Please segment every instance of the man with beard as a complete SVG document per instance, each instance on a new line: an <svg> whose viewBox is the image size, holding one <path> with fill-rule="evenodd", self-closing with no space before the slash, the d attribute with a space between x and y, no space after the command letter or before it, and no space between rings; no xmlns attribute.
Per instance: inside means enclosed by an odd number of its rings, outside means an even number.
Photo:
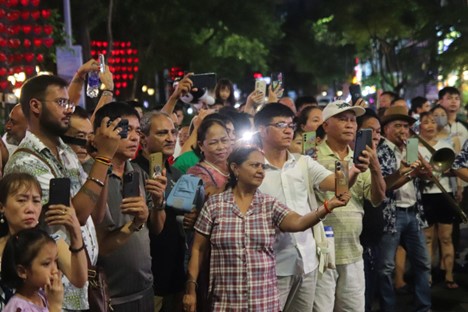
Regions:
<svg viewBox="0 0 468 312"><path fill-rule="evenodd" d="M29 125L29 132L18 147L16 151L10 158L5 168L5 173L16 172L23 172L28 173L36 177L41 185L44 205L49 201L49 182L52 178L65 177L71 179L71 206L75 208L78 219L81 225L83 240L92 264L96 264L98 252L96 233L93 221L90 215L106 209L106 192L102 192L107 176L107 172L120 140L119 128L115 129L120 119L115 120L107 127L108 118L103 120L100 129L95 136L94 143L98 151L97 155L102 161L96 161L88 176L83 170L76 155L70 147L63 142L60 137L68 130L71 115L76 107L70 102L67 90L67 82L60 77L49 75L40 75L27 80L23 85L20 99L21 107ZM64 276L64 299L63 306L64 310L88 310L87 287L79 289L70 284ZM67 239L65 232L58 231L57 235Z"/></svg>
<svg viewBox="0 0 468 312"><path fill-rule="evenodd" d="M28 122L24 115L20 104L16 104L10 112L8 121L5 125L5 134L3 138L4 141L10 155L12 155L24 137L25 137L28 126Z"/></svg>

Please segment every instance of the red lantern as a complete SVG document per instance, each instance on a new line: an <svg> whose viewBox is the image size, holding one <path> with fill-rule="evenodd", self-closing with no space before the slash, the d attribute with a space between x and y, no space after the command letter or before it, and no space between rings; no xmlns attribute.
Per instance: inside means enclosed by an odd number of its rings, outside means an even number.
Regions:
<svg viewBox="0 0 468 312"><path fill-rule="evenodd" d="M138 70L138 66L134 66L133 69L134 72L137 72Z"/></svg>
<svg viewBox="0 0 468 312"><path fill-rule="evenodd" d="M38 25L35 25L33 28L33 32L37 35L39 35L42 31L42 26Z"/></svg>
<svg viewBox="0 0 468 312"><path fill-rule="evenodd" d="M5 47L7 45L7 41L3 38L0 38L0 47Z"/></svg>
<svg viewBox="0 0 468 312"><path fill-rule="evenodd" d="M35 47L40 47L42 44L42 40L39 38L35 38L34 40L33 38L33 43Z"/></svg>
<svg viewBox="0 0 468 312"><path fill-rule="evenodd" d="M21 88L22 84L22 82L18 81L16 81L14 87L17 88Z"/></svg>
<svg viewBox="0 0 468 312"><path fill-rule="evenodd" d="M44 19L49 19L49 18L51 15L51 11L48 9L43 9L42 11L41 9L41 14Z"/></svg>
<svg viewBox="0 0 468 312"><path fill-rule="evenodd" d="M133 50L131 49L127 49L126 53L128 54L126 55L131 55Z"/></svg>
<svg viewBox="0 0 468 312"><path fill-rule="evenodd" d="M122 81L122 87L125 88L127 87L128 83L124 81L123 83Z"/></svg>
<svg viewBox="0 0 468 312"><path fill-rule="evenodd" d="M20 1L23 6L27 6L29 4L29 0L20 0Z"/></svg>
<svg viewBox="0 0 468 312"><path fill-rule="evenodd" d="M48 48L49 48L53 45L54 41L53 38L44 38L43 40L43 44Z"/></svg>
<svg viewBox="0 0 468 312"><path fill-rule="evenodd" d="M0 62L5 62L7 60L7 56L3 53L0 53Z"/></svg>
<svg viewBox="0 0 468 312"><path fill-rule="evenodd" d="M44 33L48 34L46 35L51 35L53 31L53 26L49 25L44 25L43 28Z"/></svg>
<svg viewBox="0 0 468 312"><path fill-rule="evenodd" d="M30 66L26 66L25 65L24 70L27 76L31 76L34 72L34 67Z"/></svg>
<svg viewBox="0 0 468 312"><path fill-rule="evenodd" d="M23 44L24 47L26 48L30 48L32 44L32 42L28 39L24 39Z"/></svg>
<svg viewBox="0 0 468 312"><path fill-rule="evenodd" d="M2 67L1 69L0 67L0 76L5 76L7 73L7 69Z"/></svg>
<svg viewBox="0 0 468 312"><path fill-rule="evenodd" d="M34 59L34 53L25 53L24 55L24 59L29 63L33 61Z"/></svg>
<svg viewBox="0 0 468 312"><path fill-rule="evenodd" d="M5 25L2 23L0 23L0 32L4 32L5 30Z"/></svg>
<svg viewBox="0 0 468 312"><path fill-rule="evenodd" d="M37 62L42 63L44 60L44 56L42 54L38 54L36 57Z"/></svg>
<svg viewBox="0 0 468 312"><path fill-rule="evenodd" d="M32 28L32 26L30 25L23 25L22 27L23 33L28 34L31 32Z"/></svg>
<svg viewBox="0 0 468 312"><path fill-rule="evenodd" d="M123 80L127 80L128 79L128 75L124 73L123 75L122 73L122 78Z"/></svg>
<svg viewBox="0 0 468 312"><path fill-rule="evenodd" d="M120 95L120 90L115 90L115 94L116 96Z"/></svg>
<svg viewBox="0 0 468 312"><path fill-rule="evenodd" d="M134 75L133 74L129 74L128 78L130 79L128 80L132 80L134 77Z"/></svg>
<svg viewBox="0 0 468 312"><path fill-rule="evenodd" d="M121 88L121 84L122 83L118 82L116 83L115 84L115 85L117 89Z"/></svg>
<svg viewBox="0 0 468 312"><path fill-rule="evenodd" d="M0 88L4 90L5 89L8 87L9 83L8 81L1 81L0 84Z"/></svg>
<svg viewBox="0 0 468 312"><path fill-rule="evenodd" d="M5 10L1 9L0 10L0 18L3 18L4 17L6 13Z"/></svg>
<svg viewBox="0 0 468 312"><path fill-rule="evenodd" d="M32 11L30 15L31 15L31 17L35 20L39 19L40 15L41 15L40 11Z"/></svg>
<svg viewBox="0 0 468 312"><path fill-rule="evenodd" d="M128 58L127 61L128 63L132 63L133 61L133 59L132 58Z"/></svg>
<svg viewBox="0 0 468 312"><path fill-rule="evenodd" d="M36 7L40 4L40 0L31 0L31 4L35 7Z"/></svg>
<svg viewBox="0 0 468 312"><path fill-rule="evenodd" d="M21 41L18 39L9 39L8 42L9 47L17 49L15 48L17 48L21 45Z"/></svg>
<svg viewBox="0 0 468 312"><path fill-rule="evenodd" d="M27 20L29 18L30 14L30 12L28 11L24 11L20 13L21 17L23 20Z"/></svg>
<svg viewBox="0 0 468 312"><path fill-rule="evenodd" d="M120 80L121 76L118 74L114 76L114 77L116 81L119 80Z"/></svg>

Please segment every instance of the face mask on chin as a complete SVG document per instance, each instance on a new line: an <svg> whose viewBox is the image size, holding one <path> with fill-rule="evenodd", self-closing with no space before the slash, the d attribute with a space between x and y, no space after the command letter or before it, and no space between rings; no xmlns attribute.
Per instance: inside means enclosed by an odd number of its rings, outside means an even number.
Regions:
<svg viewBox="0 0 468 312"><path fill-rule="evenodd" d="M447 125L448 121L446 116L436 116L435 119L436 124L440 127L445 127Z"/></svg>

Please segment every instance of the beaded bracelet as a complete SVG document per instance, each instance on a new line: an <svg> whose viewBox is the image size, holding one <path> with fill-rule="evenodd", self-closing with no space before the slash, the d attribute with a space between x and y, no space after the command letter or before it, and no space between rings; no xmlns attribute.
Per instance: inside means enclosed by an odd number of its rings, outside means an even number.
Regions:
<svg viewBox="0 0 468 312"><path fill-rule="evenodd" d="M85 246L84 241L83 244L81 247L77 248L71 248L73 247L69 246L69 251L72 253L77 253L83 250L84 250Z"/></svg>

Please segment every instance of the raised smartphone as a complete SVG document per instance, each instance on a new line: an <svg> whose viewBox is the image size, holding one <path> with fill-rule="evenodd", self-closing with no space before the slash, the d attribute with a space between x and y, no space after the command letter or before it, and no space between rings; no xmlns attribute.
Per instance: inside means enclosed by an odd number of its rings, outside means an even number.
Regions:
<svg viewBox="0 0 468 312"><path fill-rule="evenodd" d="M66 206L70 206L70 178L52 178L49 183L49 199L48 203L52 205L58 204L62 204Z"/></svg>
<svg viewBox="0 0 468 312"><path fill-rule="evenodd" d="M357 131L354 151L353 160L355 164L359 164L360 162L358 158L361 154L366 148L366 146L372 147L372 129L359 129L361 130Z"/></svg>
<svg viewBox="0 0 468 312"><path fill-rule="evenodd" d="M105 72L105 65L106 67L105 60L105 56L103 54L99 54L99 60L100 72L103 73Z"/></svg>
<svg viewBox="0 0 468 312"><path fill-rule="evenodd" d="M121 120L116 127L117 128L121 127L120 128L122 129L119 134L122 139L127 138L128 134L128 119L121 119ZM109 120L107 124L108 127L112 122L112 120Z"/></svg>
<svg viewBox="0 0 468 312"><path fill-rule="evenodd" d="M158 153L154 153L150 154L150 169L149 167L150 173L150 178L154 179L158 176L162 175L163 165L163 156L161 152L156 152Z"/></svg>
<svg viewBox="0 0 468 312"><path fill-rule="evenodd" d="M140 191L139 187L140 181L140 177L139 172L135 171L131 171L126 173L123 178L123 182L122 195L123 198L133 197L137 197L140 196Z"/></svg>
<svg viewBox="0 0 468 312"><path fill-rule="evenodd" d="M348 179L347 174L344 169L341 162L339 161L335 161L335 196L338 197L349 190L348 183Z"/></svg>
<svg viewBox="0 0 468 312"><path fill-rule="evenodd" d="M275 72L271 74L271 82L272 90L276 90L277 88L282 86L283 84L283 76L282 72Z"/></svg>
<svg viewBox="0 0 468 312"><path fill-rule="evenodd" d="M352 104L354 106L359 98L362 98L361 86L358 84L351 84L349 87L349 92L351 96Z"/></svg>
<svg viewBox="0 0 468 312"><path fill-rule="evenodd" d="M316 134L315 130L310 132L306 132L302 134L302 151L303 155L313 156L315 152L316 142Z"/></svg>
<svg viewBox="0 0 468 312"><path fill-rule="evenodd" d="M418 146L419 142L418 138L410 138L407 140L406 151L406 159L407 164L410 164L418 160Z"/></svg>
<svg viewBox="0 0 468 312"><path fill-rule="evenodd" d="M259 79L255 81L255 90L258 92L264 94L262 95L266 95L266 82L263 80Z"/></svg>
<svg viewBox="0 0 468 312"><path fill-rule="evenodd" d="M195 88L204 88L210 90L214 88L216 84L216 74L214 73L204 73L200 74L196 74L189 76L189 78L192 82L193 83L192 87Z"/></svg>

